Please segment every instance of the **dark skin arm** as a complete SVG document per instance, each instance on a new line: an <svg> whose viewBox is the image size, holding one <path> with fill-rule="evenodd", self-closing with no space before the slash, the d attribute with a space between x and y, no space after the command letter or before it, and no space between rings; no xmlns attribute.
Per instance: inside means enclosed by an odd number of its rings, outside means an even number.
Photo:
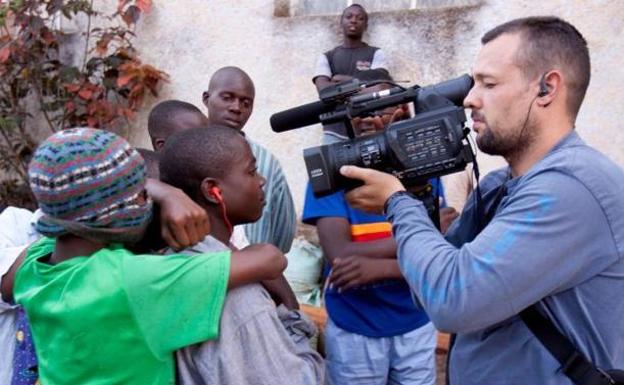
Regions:
<svg viewBox="0 0 624 385"><path fill-rule="evenodd" d="M282 273L287 265L287 260L282 252L276 247L270 244L256 244L237 251L233 251L231 256L230 271L230 275L228 283L228 288L233 288L256 282L267 280L275 280L280 278Z"/></svg>
<svg viewBox="0 0 624 385"><path fill-rule="evenodd" d="M317 228L324 253L332 265L332 271L329 279L330 285L341 291L365 284L385 279L402 279L403 277L396 259L396 243L393 238L387 238L380 240L365 242L351 242L350 224L345 218L333 217L327 217L317 220ZM440 215L444 233L458 214L453 208L441 209Z"/></svg>
<svg viewBox="0 0 624 385"><path fill-rule="evenodd" d="M396 259L397 245L392 237L366 242L352 242L350 224L346 218L338 217L324 217L317 220L317 228L320 242L324 254L332 265L335 258L350 256L358 256L379 259Z"/></svg>
<svg viewBox="0 0 624 385"><path fill-rule="evenodd" d="M295 295L292 289L283 274L278 277L278 278L270 280L265 280L261 282L263 286L267 291L277 306L284 304L289 310L299 309L299 304Z"/></svg>
<svg viewBox="0 0 624 385"><path fill-rule="evenodd" d="M334 259L331 275L329 279L331 285L341 291L365 284L385 279L403 279L397 260L393 259L377 259L355 256Z"/></svg>
<svg viewBox="0 0 624 385"><path fill-rule="evenodd" d="M260 282L271 297L277 306L284 304L289 310L299 309L299 303L291 287L283 274L278 277L279 278L263 280ZM230 244L230 248L234 251L239 250Z"/></svg>
<svg viewBox="0 0 624 385"><path fill-rule="evenodd" d="M321 245L324 253L332 266L332 272L329 278L330 285L341 290L385 279L402 278L396 259L396 242L391 237L373 241L363 242L355 242L351 240L350 224L346 218L336 217L324 217L317 220L317 228Z"/></svg>
<svg viewBox="0 0 624 385"><path fill-rule="evenodd" d="M234 288L248 284L265 280L274 280L279 281L283 271L287 265L287 260L282 252L275 246L268 244L259 244L250 246L238 251L233 251L231 255L230 272L228 283L228 289ZM3 300L9 302L13 302L13 291L15 275L22 263L26 254L26 248L16 260L6 274L2 278L2 284L0 290Z"/></svg>
<svg viewBox="0 0 624 385"><path fill-rule="evenodd" d="M318 92L319 92L325 88L333 84L330 78L326 76L319 76L314 79L314 83L316 87Z"/></svg>
<svg viewBox="0 0 624 385"><path fill-rule="evenodd" d="M210 225L206 211L200 206L193 201L181 190L154 179L147 179L146 188L150 196L159 207L159 218L161 226L161 237L173 250L180 250L193 245L203 240L210 231Z"/></svg>
<svg viewBox="0 0 624 385"><path fill-rule="evenodd" d="M350 80L354 77L351 76L338 74L331 77L331 79L326 76L319 76L314 79L314 83L316 87L318 92L329 86L342 82Z"/></svg>

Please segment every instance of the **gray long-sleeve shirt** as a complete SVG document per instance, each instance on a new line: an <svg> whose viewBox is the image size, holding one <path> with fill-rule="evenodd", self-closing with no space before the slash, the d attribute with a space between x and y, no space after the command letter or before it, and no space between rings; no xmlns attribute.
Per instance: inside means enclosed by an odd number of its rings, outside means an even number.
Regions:
<svg viewBox="0 0 624 385"><path fill-rule="evenodd" d="M324 364L320 355L310 347L309 338L315 331L314 325L298 312L289 310L281 305L276 310L275 303L260 284L250 284L230 290L227 295L222 313L218 339L193 345L180 350L176 353L178 373L178 383L184 385L316 385L324 383ZM200 243L182 252L188 254L193 254L227 250L227 247L209 235Z"/></svg>
<svg viewBox="0 0 624 385"><path fill-rule="evenodd" d="M398 245L398 258L401 269L420 304L438 329L459 333L451 355L450 370L451 384L515 384L573 384L561 371L558 363L532 334L517 315L523 309L539 301L539 308L576 347L598 366L607 369L624 367L624 200L624 172L603 155L588 146L573 131L523 176L506 181L507 169L489 174L481 184L485 206L491 206L501 184L505 183L507 191L490 223L479 234L475 234L475 199L471 196L462 215L453 225L444 239L432 225L422 204L405 196L390 200L388 213Z"/></svg>

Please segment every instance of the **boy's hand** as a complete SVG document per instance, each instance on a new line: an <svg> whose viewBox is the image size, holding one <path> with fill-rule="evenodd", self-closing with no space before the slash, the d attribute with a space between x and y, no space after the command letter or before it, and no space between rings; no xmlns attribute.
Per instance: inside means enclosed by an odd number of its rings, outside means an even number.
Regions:
<svg viewBox="0 0 624 385"><path fill-rule="evenodd" d="M283 303L289 310L299 309L299 304L295 295L283 274L276 279L262 281L261 283L270 295L277 307L278 306Z"/></svg>
<svg viewBox="0 0 624 385"><path fill-rule="evenodd" d="M340 291L346 290L354 287L378 281L384 279L397 279L402 278L396 259L377 259L358 256L350 256L348 257L334 259L331 274L329 278L330 285Z"/></svg>
<svg viewBox="0 0 624 385"><path fill-rule="evenodd" d="M210 227L207 214L204 209L193 201L181 190L159 181L152 179L148 179L146 186L148 193L160 208L161 235L164 241L173 249L177 251L193 245L203 240L210 231Z"/></svg>

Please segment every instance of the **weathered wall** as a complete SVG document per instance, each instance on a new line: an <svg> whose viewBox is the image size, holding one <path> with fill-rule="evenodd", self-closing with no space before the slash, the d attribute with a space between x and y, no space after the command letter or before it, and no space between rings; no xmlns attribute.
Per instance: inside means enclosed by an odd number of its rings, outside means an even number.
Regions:
<svg viewBox="0 0 624 385"><path fill-rule="evenodd" d="M301 149L318 144L321 128L312 127L277 135L270 130L268 122L270 115L277 111L315 100L316 92L310 80L318 54L338 44L340 40L337 15L325 16L274 17L274 0L248 0L237 2L218 0L154 0L153 10L138 24L136 45L147 62L153 63L171 75L171 82L163 90L160 99L177 98L201 106L201 94L206 88L209 77L218 68L227 65L236 65L247 71L255 82L257 92L254 112L245 130L251 137L272 150L282 163L299 209L301 209L306 178ZM584 138L618 163L624 166L624 132L620 129L624 117L624 69L624 2L618 0L606 1L528 1L483 0L483 2L464 1L465 6L371 14L367 41L386 50L391 59L391 71L395 78L425 85L468 72L480 46L479 37L491 27L513 18L531 15L554 14L572 22L584 35L589 42L592 62L592 82L578 120L578 130ZM137 122L137 133L132 139L136 144L148 147L145 113ZM489 170L500 164L502 160L480 155L482 168Z"/></svg>

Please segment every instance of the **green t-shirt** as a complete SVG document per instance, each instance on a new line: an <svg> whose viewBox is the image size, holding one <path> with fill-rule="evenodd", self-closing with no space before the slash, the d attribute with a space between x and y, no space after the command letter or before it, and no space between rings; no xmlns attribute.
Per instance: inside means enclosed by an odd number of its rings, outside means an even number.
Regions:
<svg viewBox="0 0 624 385"><path fill-rule="evenodd" d="M48 385L69 384L141 384L174 384L174 351L182 347L217 337L220 318L225 297L229 275L230 251L192 256L182 255L153 256L135 255L122 247L113 245L100 250L88 257L77 257L52 265L42 262L54 249L55 239L44 238L29 248L24 263L17 272L14 290L15 300L24 306L28 315L39 363L39 371L42 384Z"/></svg>

